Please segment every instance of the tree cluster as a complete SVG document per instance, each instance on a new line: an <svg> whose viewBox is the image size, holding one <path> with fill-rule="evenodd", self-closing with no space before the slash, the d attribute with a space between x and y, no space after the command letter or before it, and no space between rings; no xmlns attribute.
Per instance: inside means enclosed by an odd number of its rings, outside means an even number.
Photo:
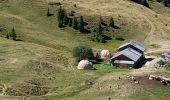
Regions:
<svg viewBox="0 0 170 100"><path fill-rule="evenodd" d="M104 24L102 17L100 17L96 30L96 33L95 31L93 41L97 42L102 43L106 42L105 38L103 36L103 29L105 29L101 26ZM109 24L105 26L108 26L112 28L115 28L115 24L113 18L111 17L109 21Z"/></svg>
<svg viewBox="0 0 170 100"><path fill-rule="evenodd" d="M60 6L59 10L58 11L58 18L57 16L58 22L58 27L61 28L68 26L74 28L72 29L78 30L82 33L84 33L85 30L84 25L85 27L83 16L81 16L79 21L78 22L78 18L74 16L74 12L73 11L68 14L65 9L64 9Z"/></svg>
<svg viewBox="0 0 170 100"><path fill-rule="evenodd" d="M60 28L67 27L67 26L71 27L76 30L78 30L82 33L85 33L86 32L84 19L83 16L77 17L75 16L73 11L72 11L69 13L67 13L65 9L64 9L60 6L59 10L58 11L58 18L57 16L58 22L58 27ZM104 43L105 42L105 38L103 37L103 33L104 27L103 29L102 25L112 27L110 28L115 28L115 24L113 18L111 17L108 24L105 24L101 16L97 26L95 30L95 32L93 36L93 41L100 43Z"/></svg>

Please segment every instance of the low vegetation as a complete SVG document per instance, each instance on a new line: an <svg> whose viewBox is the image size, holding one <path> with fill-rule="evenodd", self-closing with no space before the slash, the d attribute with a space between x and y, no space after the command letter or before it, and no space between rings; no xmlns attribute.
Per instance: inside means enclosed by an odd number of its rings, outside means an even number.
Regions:
<svg viewBox="0 0 170 100"><path fill-rule="evenodd" d="M94 57L93 56L93 52L91 48L86 46L78 46L80 47L75 47L73 50L73 57L75 57L77 61L83 60L86 59L93 59Z"/></svg>

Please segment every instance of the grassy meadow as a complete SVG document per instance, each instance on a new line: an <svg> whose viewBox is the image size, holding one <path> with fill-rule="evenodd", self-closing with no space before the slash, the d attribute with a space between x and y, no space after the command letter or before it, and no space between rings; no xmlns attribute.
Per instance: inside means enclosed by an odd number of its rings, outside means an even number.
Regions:
<svg viewBox="0 0 170 100"><path fill-rule="evenodd" d="M113 35L118 36L125 38L125 41L114 40L110 40L105 43L96 43L91 40L93 33L89 34L82 34L76 31L69 27L63 28L57 28L57 7L48 5L48 1L54 1L58 2L60 0L0 0L0 28L4 29L0 33L0 100L106 100L109 96L114 100L136 100L137 97L140 100L160 100L160 98L168 99L169 95L167 94L170 90L157 88L153 89L144 89L141 91L140 87L133 88L126 78L130 71L129 69L116 69L104 63L93 65L97 70L86 70L84 71L76 69L77 64L75 64L75 60L72 56L72 49L77 46L82 45L86 45L91 47L95 51L99 51L99 52L103 49L107 49L114 53L119 46L131 39L137 40L143 43L151 27L143 19L139 20L133 17L139 13L132 14L132 17L128 16L124 17L129 14L119 6L118 7L122 13L122 17L117 18L117 13L106 16L116 16L115 19L116 23L120 28L109 34ZM6 33L9 33L13 27L16 29L17 37L20 41L15 41L5 38ZM142 22L141 26L133 25L134 22L131 22L133 18L137 21ZM53 16L47 18L46 13L49 6L50 12L54 14ZM129 2L122 0L114 0L119 3L124 3ZM86 81L90 81L94 84L91 85L85 84ZM4 88L6 91L6 95L2 95ZM90 12L89 15L84 14L85 18L90 16L91 14ZM80 8L77 15L81 15ZM118 89L118 84L120 84L121 88L122 89ZM137 8L139 5L133 4ZM123 78L120 80L117 78L119 77ZM139 8L146 9L140 6ZM112 3L115 5L117 3ZM92 15L94 17L97 15ZM144 24L147 26L142 26ZM122 25L127 24L124 26Z"/></svg>

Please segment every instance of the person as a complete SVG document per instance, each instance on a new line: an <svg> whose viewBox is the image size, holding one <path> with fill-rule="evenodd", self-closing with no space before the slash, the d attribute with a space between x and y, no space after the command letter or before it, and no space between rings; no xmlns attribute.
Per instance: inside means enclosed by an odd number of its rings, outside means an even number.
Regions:
<svg viewBox="0 0 170 100"><path fill-rule="evenodd" d="M108 96L108 100L111 100L110 96L109 98Z"/></svg>

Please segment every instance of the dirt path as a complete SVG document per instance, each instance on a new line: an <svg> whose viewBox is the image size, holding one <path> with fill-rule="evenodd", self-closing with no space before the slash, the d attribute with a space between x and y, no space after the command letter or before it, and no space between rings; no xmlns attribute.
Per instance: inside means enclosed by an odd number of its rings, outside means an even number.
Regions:
<svg viewBox="0 0 170 100"><path fill-rule="evenodd" d="M20 16L14 15L15 14L6 13L2 11L0 11L0 16L5 17L7 17L14 18L23 22L31 25L30 21L29 21L26 19Z"/></svg>
<svg viewBox="0 0 170 100"><path fill-rule="evenodd" d="M150 19L147 19L149 18L144 15L139 15L141 16L150 24L151 28L150 32L146 35L144 42L149 42L150 44L151 38L151 37L154 33L156 29L154 25Z"/></svg>
<svg viewBox="0 0 170 100"><path fill-rule="evenodd" d="M166 48L168 49L164 48L166 49L159 48L161 49L151 50L146 52L145 54L157 53L170 52L170 49Z"/></svg>

